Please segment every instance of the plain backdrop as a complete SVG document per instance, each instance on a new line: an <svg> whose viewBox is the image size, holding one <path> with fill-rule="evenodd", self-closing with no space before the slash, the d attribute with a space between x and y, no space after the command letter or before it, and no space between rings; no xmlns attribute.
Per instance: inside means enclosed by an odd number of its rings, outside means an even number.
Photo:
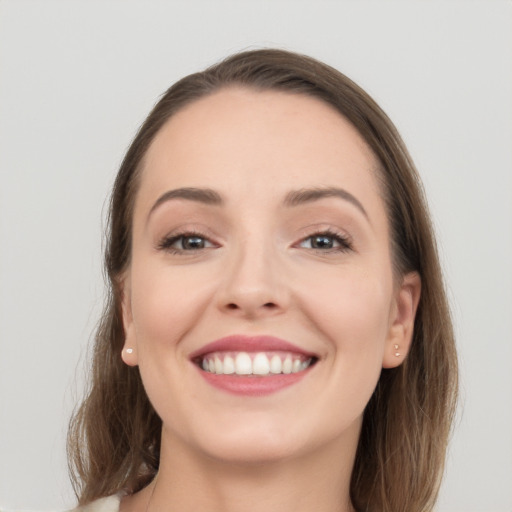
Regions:
<svg viewBox="0 0 512 512"><path fill-rule="evenodd" d="M101 246L105 201L120 160L137 128L161 93L175 80L242 49L272 46L303 52L328 62L362 85L384 108L399 128L424 179L437 230L455 321L461 364L462 405L451 447L439 508L440 512L512 512L512 2L494 0L472 1L327 1L315 0L183 1L0 0L0 504L10 509L63 510L75 502L66 474L65 435L68 418L82 386L88 344L102 304Z"/></svg>

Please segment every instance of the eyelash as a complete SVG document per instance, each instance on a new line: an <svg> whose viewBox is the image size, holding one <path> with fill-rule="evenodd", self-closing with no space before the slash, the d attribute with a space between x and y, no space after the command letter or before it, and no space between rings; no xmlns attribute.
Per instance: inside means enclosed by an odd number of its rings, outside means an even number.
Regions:
<svg viewBox="0 0 512 512"><path fill-rule="evenodd" d="M206 249L213 248L217 246L212 242L206 236L199 232L185 232L165 237L157 244L157 249L168 252L172 254L177 254L192 253ZM311 247L307 249L320 253L345 252L353 250L352 242L349 237L333 230L327 229L312 234L300 240L294 247L300 247L307 241L311 241L315 238L328 238L333 240L333 243L339 243L338 247L319 248ZM200 239L205 243L209 243L210 247L200 247L195 249L191 248L187 249L172 247L177 242L181 240L183 241L188 238L196 238Z"/></svg>
<svg viewBox="0 0 512 512"><path fill-rule="evenodd" d="M210 243L214 247L216 246L203 234L199 232L192 232L188 231L186 232L178 233L174 235L165 237L158 243L157 249L160 250L166 251L172 254L183 254L187 252L193 253L194 252L205 249L209 248L211 247L202 247L195 249L191 249L177 248L172 246L181 239L183 244L184 239L197 238L202 240L206 243Z"/></svg>
<svg viewBox="0 0 512 512"><path fill-rule="evenodd" d="M337 247L321 248L317 248L311 247L310 249L316 252L322 253L343 252L347 252L353 250L352 240L346 235L340 233L331 229L326 229L312 234L304 238L297 244L299 247L305 242L312 239L317 238L328 238L333 240L333 243L337 243L340 245Z"/></svg>

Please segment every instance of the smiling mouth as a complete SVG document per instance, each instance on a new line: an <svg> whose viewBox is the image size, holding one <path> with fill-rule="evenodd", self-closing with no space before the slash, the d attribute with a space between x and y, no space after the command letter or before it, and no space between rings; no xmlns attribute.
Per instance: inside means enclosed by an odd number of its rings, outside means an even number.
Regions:
<svg viewBox="0 0 512 512"><path fill-rule="evenodd" d="M318 355L282 339L266 335L251 336L236 334L218 339L198 349L189 356L191 361L196 367L201 375L212 387L231 394L246 397L261 397L273 394L297 384L304 379L319 359Z"/></svg>
<svg viewBox="0 0 512 512"><path fill-rule="evenodd" d="M304 371L316 363L317 358L291 352L277 351L260 352L232 351L219 351L206 354L204 356L195 358L194 363L207 373L219 375L227 375L247 377L266 377L270 376L295 374Z"/></svg>

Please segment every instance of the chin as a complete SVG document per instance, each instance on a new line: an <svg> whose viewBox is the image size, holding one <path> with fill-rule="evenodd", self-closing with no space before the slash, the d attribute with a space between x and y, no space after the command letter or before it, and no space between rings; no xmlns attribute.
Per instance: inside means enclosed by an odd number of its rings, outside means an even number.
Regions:
<svg viewBox="0 0 512 512"><path fill-rule="evenodd" d="M205 452L213 459L227 463L236 464L263 464L279 462L301 454L300 452L305 451L303 446L295 446L289 442L285 442L282 438L275 438L271 439L266 436L261 436L246 437L242 439L233 439L208 447L204 447Z"/></svg>
<svg viewBox="0 0 512 512"><path fill-rule="evenodd" d="M252 464L277 462L297 455L308 450L308 437L305 432L291 431L288 425L277 424L267 421L246 418L245 422L237 421L231 422L229 427L218 424L209 428L194 432L193 436L188 435L187 444L192 445L196 451L205 455L209 458L217 461L238 464L248 463Z"/></svg>

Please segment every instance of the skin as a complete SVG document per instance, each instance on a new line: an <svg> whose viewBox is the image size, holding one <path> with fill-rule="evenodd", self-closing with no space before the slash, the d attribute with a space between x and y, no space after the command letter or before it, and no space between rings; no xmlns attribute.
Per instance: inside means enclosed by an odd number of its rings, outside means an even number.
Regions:
<svg viewBox="0 0 512 512"><path fill-rule="evenodd" d="M416 273L394 279L387 215L375 175L378 167L375 158L355 129L331 107L314 98L273 91L259 92L231 87L190 104L171 118L157 135L146 156L134 210L132 260L123 279L123 312L126 340L122 356L127 365L138 365L149 397L163 421L161 465L157 479L143 491L122 501L121 511L164 510L253 511L351 511L349 483L364 410L383 369L401 365L409 347L421 283ZM212 387L201 376L188 356L207 343L231 334L274 335L318 355L318 361L300 382L264 397L240 397ZM296 189L342 188L362 205L341 197L326 197L293 206L286 204L287 194ZM177 197L154 205L165 192L183 187L206 188L216 191L224 200L221 206ZM197 233L205 248L185 250L179 238L171 247L161 248L162 241L185 232ZM326 235L333 248L315 248L313 235Z"/></svg>

